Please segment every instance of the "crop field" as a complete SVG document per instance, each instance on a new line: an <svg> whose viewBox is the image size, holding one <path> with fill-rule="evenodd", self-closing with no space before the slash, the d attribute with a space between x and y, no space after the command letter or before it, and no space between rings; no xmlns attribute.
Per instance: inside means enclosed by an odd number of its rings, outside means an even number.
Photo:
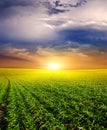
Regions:
<svg viewBox="0 0 107 130"><path fill-rule="evenodd" d="M61 70L56 71L44 70L22 69L0 69L0 130L107 130L107 70L65 70L61 71Z"/></svg>

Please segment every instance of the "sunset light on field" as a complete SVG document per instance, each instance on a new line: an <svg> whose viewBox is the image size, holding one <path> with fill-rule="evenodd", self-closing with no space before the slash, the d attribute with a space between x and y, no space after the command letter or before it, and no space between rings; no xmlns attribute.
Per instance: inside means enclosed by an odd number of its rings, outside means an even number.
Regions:
<svg viewBox="0 0 107 130"><path fill-rule="evenodd" d="M106 103L107 95L107 0L0 0L0 130L66 130L107 130L107 101Z"/></svg>

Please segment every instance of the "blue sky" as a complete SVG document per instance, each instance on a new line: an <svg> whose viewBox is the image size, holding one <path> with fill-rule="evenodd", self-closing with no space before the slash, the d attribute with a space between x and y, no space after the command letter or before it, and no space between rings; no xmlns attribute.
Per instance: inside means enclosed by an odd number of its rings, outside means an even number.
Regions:
<svg viewBox="0 0 107 130"><path fill-rule="evenodd" d="M0 3L0 59L0 63L1 63L0 67L15 67L36 68L40 68L47 65L43 62L48 61L60 61L62 65L66 60L67 64L65 68L73 69L96 68L107 68L107 63L106 59L107 53L107 17L106 13L107 11L106 7L107 5L107 0L29 0L1 0ZM83 66L87 63L87 67ZM7 64L6 62L7 61L11 64Z"/></svg>

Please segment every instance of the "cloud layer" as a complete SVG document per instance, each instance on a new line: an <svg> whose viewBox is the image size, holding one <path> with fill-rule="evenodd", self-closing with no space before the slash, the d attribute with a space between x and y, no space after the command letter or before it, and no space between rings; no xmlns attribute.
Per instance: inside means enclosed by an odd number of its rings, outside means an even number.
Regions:
<svg viewBox="0 0 107 130"><path fill-rule="evenodd" d="M106 5L107 1L103 0L104 1L98 0L93 0L87 1L87 3L78 7L75 8L71 6L63 6L66 5L75 5L81 1L76 0L74 1L66 0L65 2L62 0L59 5L54 7L52 2L47 3L49 2L47 0L41 1L37 1L31 0L30 2L27 0L12 1L14 0L9 1L5 0L6 1L1 1L1 5L0 3L2 14L1 12L0 25L0 33L1 39L3 38L7 38L11 40L12 40L16 39L33 41L34 40L45 40L59 38L59 33L60 31L74 28L83 28L89 26L87 27L91 29L102 30L106 30L107 26ZM57 9L61 10L60 8L64 8L62 10L68 10L68 11L60 13L56 13L50 14L49 13L50 10Z"/></svg>
<svg viewBox="0 0 107 130"><path fill-rule="evenodd" d="M107 19L106 10L107 0L49 0L10 0L1 0L0 3L0 45L1 49L0 54L0 59L4 60L3 57L6 59L16 60L30 62L34 61L36 65L37 63L41 64L44 57L49 60L53 57L53 59L57 58L62 56L62 60L65 59L72 60L76 63L75 59L79 59L80 57L81 68L84 63L88 63L93 64L89 66L95 65L95 58L98 66L102 66L101 65L100 61L104 62L106 67L107 63L104 60L106 56L107 46ZM50 54L50 59L49 57Z"/></svg>

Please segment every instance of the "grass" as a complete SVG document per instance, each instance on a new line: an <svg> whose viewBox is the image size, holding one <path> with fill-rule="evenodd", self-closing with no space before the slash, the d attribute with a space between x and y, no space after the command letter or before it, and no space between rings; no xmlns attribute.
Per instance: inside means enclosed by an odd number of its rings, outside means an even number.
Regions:
<svg viewBox="0 0 107 130"><path fill-rule="evenodd" d="M56 71L43 70L23 69L0 69L0 129L3 130L107 130L107 74L107 70L78 70Z"/></svg>

